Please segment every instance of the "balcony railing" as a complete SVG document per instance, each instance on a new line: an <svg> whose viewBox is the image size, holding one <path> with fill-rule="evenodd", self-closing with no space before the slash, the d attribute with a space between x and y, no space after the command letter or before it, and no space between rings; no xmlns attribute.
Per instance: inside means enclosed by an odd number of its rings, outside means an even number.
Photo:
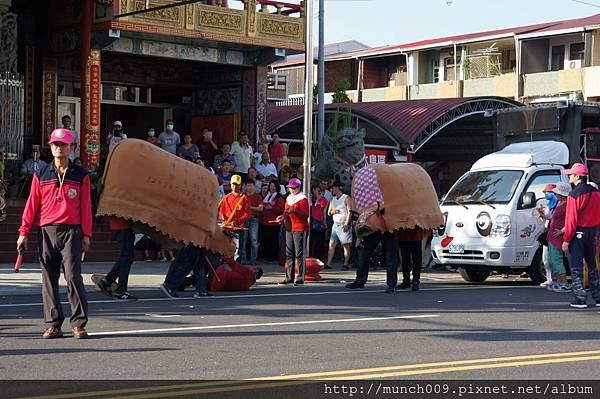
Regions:
<svg viewBox="0 0 600 399"><path fill-rule="evenodd" d="M242 44L300 50L304 49L304 27L305 23L303 3L296 4L267 0L229 0L230 7L222 6L229 3L215 0L210 4L196 3L162 9L124 17L111 21L111 28L177 36L182 36ZM150 8L176 3L172 0L114 0L114 14L121 14L144 10L147 2Z"/></svg>

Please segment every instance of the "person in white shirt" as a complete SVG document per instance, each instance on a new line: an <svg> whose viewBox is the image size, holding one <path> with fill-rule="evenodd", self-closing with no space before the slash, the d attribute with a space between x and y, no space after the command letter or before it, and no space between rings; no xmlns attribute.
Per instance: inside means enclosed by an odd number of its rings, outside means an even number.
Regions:
<svg viewBox="0 0 600 399"><path fill-rule="evenodd" d="M79 141L79 135L76 130L72 127L72 120L70 116L68 115L64 115L61 120L63 125L62 127L71 131L73 135L72 151L69 155L69 160L72 161L77 157L78 151L77 152Z"/></svg>
<svg viewBox="0 0 600 399"><path fill-rule="evenodd" d="M113 124L113 131L107 137L107 143L109 147L109 153L115 145L124 140L127 139L127 135L123 131L123 127L122 122L117 120Z"/></svg>
<svg viewBox="0 0 600 399"><path fill-rule="evenodd" d="M258 143L257 145L256 152L254 152L254 156L253 165L254 166L261 162L262 158L262 155L265 151L265 144L261 143Z"/></svg>
<svg viewBox="0 0 600 399"><path fill-rule="evenodd" d="M263 152L261 162L255 166L259 176L263 180L272 175L277 176L277 170L274 164L270 162L270 156L268 152Z"/></svg>
<svg viewBox="0 0 600 399"><path fill-rule="evenodd" d="M247 177L248 169L252 166L253 152L253 148L249 144L249 140L247 132L242 131L239 135L239 141L232 142L231 150L231 154L235 156L236 164L234 169L234 173L239 174L245 182Z"/></svg>
<svg viewBox="0 0 600 399"><path fill-rule="evenodd" d="M336 247L339 243L343 248L344 258L343 270L349 270L349 263L352 240L352 232L350 227L351 205L350 198L341 191L341 182L337 181L332 184L333 197L329 204L328 214L333 217L333 223L329 245L328 258L327 265L330 267L334 256Z"/></svg>

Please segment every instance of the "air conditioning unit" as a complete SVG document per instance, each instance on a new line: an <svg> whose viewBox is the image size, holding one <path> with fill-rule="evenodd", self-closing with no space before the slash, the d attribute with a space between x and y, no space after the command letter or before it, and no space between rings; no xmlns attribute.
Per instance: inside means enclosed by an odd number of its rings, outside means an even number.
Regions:
<svg viewBox="0 0 600 399"><path fill-rule="evenodd" d="M581 69L582 65L582 60L576 59L578 60L565 60L564 67L565 70L572 69Z"/></svg>

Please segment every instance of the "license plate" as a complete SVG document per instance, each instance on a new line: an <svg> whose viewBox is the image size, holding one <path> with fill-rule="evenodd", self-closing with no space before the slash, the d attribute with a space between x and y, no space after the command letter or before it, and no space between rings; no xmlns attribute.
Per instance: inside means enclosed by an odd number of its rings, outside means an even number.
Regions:
<svg viewBox="0 0 600 399"><path fill-rule="evenodd" d="M454 254L460 254L464 253L465 249L464 248L464 244L450 244L448 247L449 253Z"/></svg>

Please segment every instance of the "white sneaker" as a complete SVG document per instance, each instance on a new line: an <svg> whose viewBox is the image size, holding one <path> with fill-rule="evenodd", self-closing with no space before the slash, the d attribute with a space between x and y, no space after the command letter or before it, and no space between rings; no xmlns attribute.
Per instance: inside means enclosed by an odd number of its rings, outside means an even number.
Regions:
<svg viewBox="0 0 600 399"><path fill-rule="evenodd" d="M552 286L553 282L552 280L546 280L546 281L541 283L540 286L541 287L547 287Z"/></svg>

